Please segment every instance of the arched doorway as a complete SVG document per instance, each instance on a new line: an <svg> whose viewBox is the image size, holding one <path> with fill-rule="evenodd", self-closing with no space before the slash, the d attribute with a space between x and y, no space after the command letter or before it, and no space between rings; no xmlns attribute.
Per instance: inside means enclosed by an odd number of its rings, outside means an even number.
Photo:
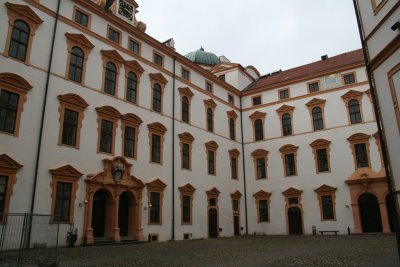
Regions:
<svg viewBox="0 0 400 267"><path fill-rule="evenodd" d="M111 196L110 193L103 189L99 189L94 195L93 200L92 217L91 226L93 230L93 237L97 238L99 237L103 237L107 235L105 227L106 223L106 213L109 213L109 208L107 208L107 203L109 199L110 201Z"/></svg>
<svg viewBox="0 0 400 267"><path fill-rule="evenodd" d="M120 195L119 202L119 203L118 226L120 230L120 236L123 237L131 236L133 232L132 229L136 226L132 225L134 224L134 196L129 192L125 192Z"/></svg>
<svg viewBox="0 0 400 267"><path fill-rule="evenodd" d="M363 193L359 198L359 207L361 220L362 230L364 233L377 232L382 232L382 223L380 211L377 197L370 193Z"/></svg>
<svg viewBox="0 0 400 267"><path fill-rule="evenodd" d="M390 202L389 195L387 195L385 199L386 203L386 207L388 216L390 230L393 234L395 232L394 225L393 217L391 216L393 216L392 209L393 211L392 207L392 203Z"/></svg>
<svg viewBox="0 0 400 267"><path fill-rule="evenodd" d="M209 238L217 238L218 236L218 213L216 209L214 208L210 208L208 212L208 220L209 234Z"/></svg>
<svg viewBox="0 0 400 267"><path fill-rule="evenodd" d="M289 229L289 233L290 235L303 234L302 217L300 208L296 207L290 207L288 210L288 217Z"/></svg>

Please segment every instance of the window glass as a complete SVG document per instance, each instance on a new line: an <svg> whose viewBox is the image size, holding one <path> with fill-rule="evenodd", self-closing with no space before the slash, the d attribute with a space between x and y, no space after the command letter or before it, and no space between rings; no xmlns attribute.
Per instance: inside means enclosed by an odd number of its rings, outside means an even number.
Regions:
<svg viewBox="0 0 400 267"><path fill-rule="evenodd" d="M112 153L113 137L113 122L109 121L103 119L101 125L101 130L100 147L100 151L103 152L108 153Z"/></svg>
<svg viewBox="0 0 400 267"><path fill-rule="evenodd" d="M257 169L257 178L260 179L265 179L266 177L265 160L265 158L258 158L256 159Z"/></svg>
<svg viewBox="0 0 400 267"><path fill-rule="evenodd" d="M289 113L284 113L282 116L282 122L283 132L283 136L291 135L292 134L291 117Z"/></svg>
<svg viewBox="0 0 400 267"><path fill-rule="evenodd" d="M208 173L211 174L215 174L215 166L214 151L208 151Z"/></svg>
<svg viewBox="0 0 400 267"><path fill-rule="evenodd" d="M160 193L155 192L151 192L150 195L150 201L151 205L150 210L150 223L160 223Z"/></svg>
<svg viewBox="0 0 400 267"><path fill-rule="evenodd" d="M296 175L295 163L295 159L294 154L286 154L285 157L286 172L286 176L295 175Z"/></svg>
<svg viewBox="0 0 400 267"><path fill-rule="evenodd" d="M318 82L314 82L316 83L312 83L308 84L309 91L310 93L319 91L319 86Z"/></svg>
<svg viewBox="0 0 400 267"><path fill-rule="evenodd" d="M74 46L71 50L70 58L69 73L69 79L76 82L81 83L82 79L83 66L84 62L84 55L83 51L79 48Z"/></svg>
<svg viewBox="0 0 400 267"><path fill-rule="evenodd" d="M70 207L71 197L72 187L72 183L61 182L57 182L56 197L55 209L54 214L54 220L57 221L69 221L70 215Z"/></svg>
<svg viewBox="0 0 400 267"><path fill-rule="evenodd" d="M157 112L161 112L161 86L157 83L155 83L153 89L153 110Z"/></svg>
<svg viewBox="0 0 400 267"><path fill-rule="evenodd" d="M186 195L183 195L182 198L182 222L185 223L190 223L191 220L190 219L191 215L190 217L191 201L191 197Z"/></svg>
<svg viewBox="0 0 400 267"><path fill-rule="evenodd" d="M30 30L28 24L23 21L19 20L16 20L13 27L11 37L8 55L21 61L25 61L26 59L26 55L28 47L29 38L29 34Z"/></svg>
<svg viewBox="0 0 400 267"><path fill-rule="evenodd" d="M260 222L267 222L268 220L268 201L266 200L259 200L259 212Z"/></svg>
<svg viewBox="0 0 400 267"><path fill-rule="evenodd" d="M134 103L136 103L137 93L137 77L135 73L131 72L128 73L127 86L127 91L126 95L127 101Z"/></svg>
<svg viewBox="0 0 400 267"><path fill-rule="evenodd" d="M120 38L120 33L117 31L111 28L109 28L108 31L108 39L115 43L119 44Z"/></svg>
<svg viewBox="0 0 400 267"><path fill-rule="evenodd" d="M328 160L327 156L327 152L326 149L318 149L316 150L317 156L318 168L318 172L324 172L329 171Z"/></svg>
<svg viewBox="0 0 400 267"><path fill-rule="evenodd" d="M63 127L62 136L62 144L74 146L76 145L77 133L78 122L79 114L78 112L65 108L64 113Z"/></svg>
<svg viewBox="0 0 400 267"><path fill-rule="evenodd" d="M262 140L264 139L263 130L263 123L261 119L257 119L257 121L256 119L254 123L255 133L255 140L258 141Z"/></svg>
<svg viewBox="0 0 400 267"><path fill-rule="evenodd" d="M289 98L289 90L287 89L283 90L280 90L279 93L279 97L282 101L282 99L286 99Z"/></svg>
<svg viewBox="0 0 400 267"><path fill-rule="evenodd" d="M235 123L233 118L231 118L230 117L229 122L230 138L231 140L235 140Z"/></svg>
<svg viewBox="0 0 400 267"><path fill-rule="evenodd" d="M213 87L212 83L206 82L206 90L211 93L213 92Z"/></svg>
<svg viewBox="0 0 400 267"><path fill-rule="evenodd" d="M211 108L208 108L207 111L207 129L209 132L213 132L213 112Z"/></svg>
<svg viewBox="0 0 400 267"><path fill-rule="evenodd" d="M160 55L156 53L154 53L154 63L158 65L163 66L163 57Z"/></svg>
<svg viewBox="0 0 400 267"><path fill-rule="evenodd" d="M88 23L89 19L88 15L87 15L79 10L76 10L75 13L75 19L74 17L75 22L76 22L81 25L85 27L88 27Z"/></svg>
<svg viewBox="0 0 400 267"><path fill-rule="evenodd" d="M321 196L323 217L324 220L333 220L334 218L334 214L332 196L330 195L323 195L325 196Z"/></svg>
<svg viewBox="0 0 400 267"><path fill-rule="evenodd" d="M257 97L252 98L253 106L260 105L261 103L261 96L257 96Z"/></svg>
<svg viewBox="0 0 400 267"><path fill-rule="evenodd" d="M357 168L365 167L369 167L368 157L365 143L360 143L362 144L356 144L354 145L356 156Z"/></svg>
<svg viewBox="0 0 400 267"><path fill-rule="evenodd" d="M323 120L322 111L320 107L316 107L312 109L313 126L314 130L315 131L323 129Z"/></svg>
<svg viewBox="0 0 400 267"><path fill-rule="evenodd" d="M344 75L344 79L345 85L355 83L355 78L354 74L346 74L348 75Z"/></svg>
<svg viewBox="0 0 400 267"><path fill-rule="evenodd" d="M140 46L139 43L136 42L132 40L129 40L129 50L136 54L139 54L140 50Z"/></svg>
<svg viewBox="0 0 400 267"><path fill-rule="evenodd" d="M7 188L8 176L0 176L0 213L4 212L6 196ZM0 221L2 218L2 216L0 216Z"/></svg>
<svg viewBox="0 0 400 267"><path fill-rule="evenodd" d="M124 141L124 156L133 158L134 156L135 158L135 128L127 126L125 126Z"/></svg>
<svg viewBox="0 0 400 267"><path fill-rule="evenodd" d="M182 168L185 169L190 169L190 145L185 143L183 143L182 146Z"/></svg>
<svg viewBox="0 0 400 267"><path fill-rule="evenodd" d="M232 177L233 179L237 179L238 178L237 171L237 158L231 157L231 169Z"/></svg>
<svg viewBox="0 0 400 267"><path fill-rule="evenodd" d="M0 89L0 131L11 133L14 133L18 107L19 99L19 95L2 89L1 91Z"/></svg>
<svg viewBox="0 0 400 267"><path fill-rule="evenodd" d="M187 97L185 96L183 96L182 99L182 121L188 123L189 123L189 101Z"/></svg>
<svg viewBox="0 0 400 267"><path fill-rule="evenodd" d="M348 106L350 118L351 124L354 124L361 123L361 116L359 103L357 100L353 99L349 101Z"/></svg>
<svg viewBox="0 0 400 267"><path fill-rule="evenodd" d="M113 63L109 62L106 65L105 81L104 88L104 92L110 95L115 96L116 80L117 70L116 72L116 67Z"/></svg>
<svg viewBox="0 0 400 267"><path fill-rule="evenodd" d="M152 137L152 142L151 161L155 163L161 163L161 136L153 134Z"/></svg>

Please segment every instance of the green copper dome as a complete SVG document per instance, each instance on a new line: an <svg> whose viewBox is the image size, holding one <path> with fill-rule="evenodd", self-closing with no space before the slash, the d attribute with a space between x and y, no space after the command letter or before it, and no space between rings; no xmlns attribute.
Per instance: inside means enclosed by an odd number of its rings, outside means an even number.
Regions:
<svg viewBox="0 0 400 267"><path fill-rule="evenodd" d="M218 56L217 56L213 53L209 52L205 52L203 47L202 46L199 50L192 52L191 52L184 56L191 61L197 64L216 65L220 63Z"/></svg>

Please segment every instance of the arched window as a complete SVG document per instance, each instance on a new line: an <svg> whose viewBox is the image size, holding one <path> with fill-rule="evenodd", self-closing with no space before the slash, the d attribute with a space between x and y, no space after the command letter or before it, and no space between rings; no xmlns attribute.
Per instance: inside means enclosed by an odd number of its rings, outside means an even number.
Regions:
<svg viewBox="0 0 400 267"><path fill-rule="evenodd" d="M213 132L213 112L211 108L208 108L207 111L207 130L211 132Z"/></svg>
<svg viewBox="0 0 400 267"><path fill-rule="evenodd" d="M84 54L82 50L78 47L73 47L71 50L70 60L69 71L69 79L79 83L81 83L82 79L83 66L84 62Z"/></svg>
<svg viewBox="0 0 400 267"><path fill-rule="evenodd" d="M323 129L323 122L322 111L320 107L316 107L312 109L313 126L314 130L315 131Z"/></svg>
<svg viewBox="0 0 400 267"><path fill-rule="evenodd" d="M264 139L263 128L263 123L261 119L256 119L258 120L255 120L254 124L255 136L255 140L257 141L262 140Z"/></svg>
<svg viewBox="0 0 400 267"><path fill-rule="evenodd" d="M135 73L129 71L127 81L127 85L126 100L133 103L136 103L137 93L137 77Z"/></svg>
<svg viewBox="0 0 400 267"><path fill-rule="evenodd" d="M160 112L161 112L161 86L157 83L155 83L153 87L153 111Z"/></svg>
<svg viewBox="0 0 400 267"><path fill-rule="evenodd" d="M235 123L233 118L231 118L230 117L229 122L230 138L231 140L235 140Z"/></svg>
<svg viewBox="0 0 400 267"><path fill-rule="evenodd" d="M351 124L354 124L361 123L361 116L359 103L357 100L353 99L348 102L348 106L350 118Z"/></svg>
<svg viewBox="0 0 400 267"><path fill-rule="evenodd" d="M284 113L282 116L282 122L283 136L291 135L292 134L291 117L289 113Z"/></svg>
<svg viewBox="0 0 400 267"><path fill-rule="evenodd" d="M183 96L182 99L182 111L181 109L182 113L181 115L182 117L182 121L188 123L189 123L189 101L187 97L185 96Z"/></svg>
<svg viewBox="0 0 400 267"><path fill-rule="evenodd" d="M11 36L10 45L8 52L8 55L21 61L25 61L28 48L29 38L30 29L28 25L28 24L21 20L16 20L13 27Z"/></svg>
<svg viewBox="0 0 400 267"><path fill-rule="evenodd" d="M105 79L104 92L106 93L114 96L115 95L116 79L117 74L116 70L116 66L113 63L109 62L106 65L106 72Z"/></svg>

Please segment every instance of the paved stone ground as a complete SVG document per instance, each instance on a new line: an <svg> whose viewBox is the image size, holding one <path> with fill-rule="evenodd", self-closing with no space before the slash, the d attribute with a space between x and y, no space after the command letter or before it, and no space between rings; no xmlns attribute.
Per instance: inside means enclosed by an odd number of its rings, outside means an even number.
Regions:
<svg viewBox="0 0 400 267"><path fill-rule="evenodd" d="M247 236L231 238L223 238L215 240L200 240L119 245L69 248L59 248L58 253L59 266L85 267L94 266L217 266L243 266L247 267L258 266L370 266L388 267L400 265L396 248L395 235L353 235L351 236ZM55 252L49 248L24 252L23 266L46 266L42 263L50 262ZM16 252L1 252L0 257L0 266L16 266Z"/></svg>

